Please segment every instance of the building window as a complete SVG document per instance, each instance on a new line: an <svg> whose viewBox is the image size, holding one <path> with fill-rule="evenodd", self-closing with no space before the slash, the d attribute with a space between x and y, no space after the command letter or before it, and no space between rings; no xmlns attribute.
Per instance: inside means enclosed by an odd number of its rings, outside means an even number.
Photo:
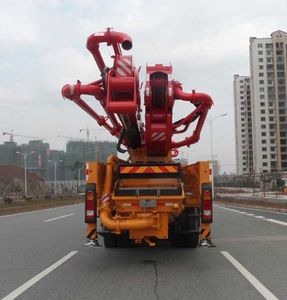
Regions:
<svg viewBox="0 0 287 300"><path fill-rule="evenodd" d="M272 57L268 57L267 59L267 63L272 63Z"/></svg>
<svg viewBox="0 0 287 300"><path fill-rule="evenodd" d="M261 117L261 121L265 121L266 120L265 117Z"/></svg>
<svg viewBox="0 0 287 300"><path fill-rule="evenodd" d="M265 99L265 96L264 95L260 95L260 99Z"/></svg>
<svg viewBox="0 0 287 300"><path fill-rule="evenodd" d="M261 126L261 129L265 129L266 127L265 123L264 125L263 123Z"/></svg>
<svg viewBox="0 0 287 300"><path fill-rule="evenodd" d="M263 107L265 106L265 103L264 102L260 102L260 106Z"/></svg>
<svg viewBox="0 0 287 300"><path fill-rule="evenodd" d="M261 114L265 114L265 110L263 109L261 109L260 112Z"/></svg>
<svg viewBox="0 0 287 300"><path fill-rule="evenodd" d="M267 167L267 162L263 162L263 166ZM264 171L265 171L265 170L264 169Z"/></svg>
<svg viewBox="0 0 287 300"><path fill-rule="evenodd" d="M259 77L264 77L264 73L260 72L262 73L259 73Z"/></svg>
<svg viewBox="0 0 287 300"><path fill-rule="evenodd" d="M267 155L265 153L263 156L262 154L262 159L267 159Z"/></svg>
<svg viewBox="0 0 287 300"><path fill-rule="evenodd" d="M262 92L264 92L264 87L260 87L259 91Z"/></svg>
<svg viewBox="0 0 287 300"><path fill-rule="evenodd" d="M263 51L258 51L258 55L263 55Z"/></svg>
<svg viewBox="0 0 287 300"><path fill-rule="evenodd" d="M264 80L259 80L259 84L264 84Z"/></svg>
<svg viewBox="0 0 287 300"><path fill-rule="evenodd" d="M267 43L266 45L266 49L272 49L272 43Z"/></svg>
<svg viewBox="0 0 287 300"><path fill-rule="evenodd" d="M258 48L262 48L262 44L260 42L258 45Z"/></svg>
<svg viewBox="0 0 287 300"><path fill-rule="evenodd" d="M259 65L259 69L262 70L263 69L263 65Z"/></svg>
<svg viewBox="0 0 287 300"><path fill-rule="evenodd" d="M259 58L258 60L259 62L263 62L263 58Z"/></svg>
<svg viewBox="0 0 287 300"><path fill-rule="evenodd" d="M266 132L262 132L261 134L262 136L266 136Z"/></svg>
<svg viewBox="0 0 287 300"><path fill-rule="evenodd" d="M266 140L264 139L262 139L262 144L266 144Z"/></svg>
<svg viewBox="0 0 287 300"><path fill-rule="evenodd" d="M266 152L267 150L267 148L266 147L262 147L262 152Z"/></svg>

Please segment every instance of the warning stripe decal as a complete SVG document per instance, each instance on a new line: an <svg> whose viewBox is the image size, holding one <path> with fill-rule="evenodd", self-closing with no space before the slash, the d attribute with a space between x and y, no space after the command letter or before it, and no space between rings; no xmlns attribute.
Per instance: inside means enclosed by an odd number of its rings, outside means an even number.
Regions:
<svg viewBox="0 0 287 300"><path fill-rule="evenodd" d="M121 166L120 169L120 173L123 174L131 174L154 173L178 173L178 166Z"/></svg>
<svg viewBox="0 0 287 300"><path fill-rule="evenodd" d="M116 74L120 76L132 76L133 71L132 60L131 62L131 57L121 57L117 60L116 65Z"/></svg>

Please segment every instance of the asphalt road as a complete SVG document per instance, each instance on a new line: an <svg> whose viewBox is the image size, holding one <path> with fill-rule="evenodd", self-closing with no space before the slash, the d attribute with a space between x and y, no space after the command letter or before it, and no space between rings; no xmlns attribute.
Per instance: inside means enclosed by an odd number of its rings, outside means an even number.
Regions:
<svg viewBox="0 0 287 300"><path fill-rule="evenodd" d="M217 248L182 249L163 246L159 248L121 248L117 249L93 248L84 246L85 240L85 225L83 221L83 204L29 213L0 217L0 298L7 299L125 299L262 299L287 299L287 214L283 214L239 208L226 208L215 206L214 214L213 241Z"/></svg>

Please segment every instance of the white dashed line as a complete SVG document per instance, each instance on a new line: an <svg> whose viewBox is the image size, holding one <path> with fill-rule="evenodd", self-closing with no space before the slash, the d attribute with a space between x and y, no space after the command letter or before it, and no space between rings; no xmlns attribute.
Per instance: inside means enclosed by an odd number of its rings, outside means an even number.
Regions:
<svg viewBox="0 0 287 300"><path fill-rule="evenodd" d="M58 217L54 218L43 221L44 222L49 222L60 219L68 217L74 215L74 213L72 213L70 214L65 215Z"/></svg>
<svg viewBox="0 0 287 300"><path fill-rule="evenodd" d="M226 251L221 251L222 255L242 274L255 288L265 299L270 300L280 300L268 289L253 275L241 264L231 255Z"/></svg>
<svg viewBox="0 0 287 300"><path fill-rule="evenodd" d="M13 300L35 284L39 281L57 268L73 256L77 253L79 252L77 251L71 251L71 252L44 270L43 271L32 278L19 287L3 298L1 299L4 300Z"/></svg>
<svg viewBox="0 0 287 300"><path fill-rule="evenodd" d="M52 210L55 210L65 208L73 207L82 205L82 203L78 204L69 205L54 207L52 208L40 209L32 211L17 213L10 214L6 215L1 215L0 218L5 218L17 216L22 215L32 214L36 213L40 213Z"/></svg>
<svg viewBox="0 0 287 300"><path fill-rule="evenodd" d="M263 216L258 216L251 213L248 213L244 211L236 210L221 206L216 205L216 207L221 208L226 210L231 211L242 214L247 216L251 216L255 218L260 219L271 222L275 223L280 225L287 226L287 222L277 220L273 219L269 219Z"/></svg>
<svg viewBox="0 0 287 300"><path fill-rule="evenodd" d="M264 219L267 221L271 222L285 226L287 226L287 222L279 221L280 220L268 219Z"/></svg>

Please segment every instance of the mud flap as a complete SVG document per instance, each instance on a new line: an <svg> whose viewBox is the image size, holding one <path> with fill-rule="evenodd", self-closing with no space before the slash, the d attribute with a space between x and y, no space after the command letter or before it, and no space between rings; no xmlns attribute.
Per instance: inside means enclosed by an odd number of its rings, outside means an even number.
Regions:
<svg viewBox="0 0 287 300"><path fill-rule="evenodd" d="M213 244L211 240L211 224L202 223L201 225L201 229L200 242L199 246L211 247L215 247L217 246Z"/></svg>

